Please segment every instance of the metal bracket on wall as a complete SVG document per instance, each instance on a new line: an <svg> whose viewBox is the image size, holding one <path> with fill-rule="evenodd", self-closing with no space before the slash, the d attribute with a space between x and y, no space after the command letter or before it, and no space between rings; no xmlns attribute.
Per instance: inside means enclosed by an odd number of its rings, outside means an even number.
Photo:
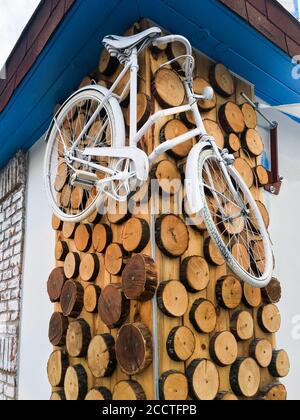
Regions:
<svg viewBox="0 0 300 420"><path fill-rule="evenodd" d="M264 120L268 123L270 131L270 143L271 165L271 170L268 171L269 179L268 184L263 188L267 191L274 195L279 195L283 179L284 178L280 176L279 171L279 164L278 141L278 121L272 121L262 112L260 108L259 103L255 103L244 93L240 94L256 111Z"/></svg>

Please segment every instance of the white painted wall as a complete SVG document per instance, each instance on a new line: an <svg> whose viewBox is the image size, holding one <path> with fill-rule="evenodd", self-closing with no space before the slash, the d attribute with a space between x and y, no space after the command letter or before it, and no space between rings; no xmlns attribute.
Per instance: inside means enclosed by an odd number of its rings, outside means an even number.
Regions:
<svg viewBox="0 0 300 420"><path fill-rule="evenodd" d="M300 125L284 115L276 111L267 111L267 115L279 122L279 139L280 173L285 178L280 195L276 197L266 193L266 200L271 216L271 223L270 230L274 246L276 261L275 275L280 279L283 291L282 300L279 305L282 316L282 326L278 336L278 348L287 350L291 360L291 371L289 376L282 381L288 387L289 399L300 400L299 376L300 372L300 307L299 303L300 289L300 281L299 277L300 269L300 226L299 222L300 208ZM264 135L267 139L267 131Z"/></svg>
<svg viewBox="0 0 300 420"><path fill-rule="evenodd" d="M23 288L23 297L21 317L21 322L18 399L23 400L49 400L51 390L48 382L46 368L48 358L51 352L51 348L48 338L48 326L53 309L47 294L46 283L50 272L54 265L54 254L55 238L51 226L51 213L43 186L43 162L45 150L45 144L42 139L30 150L26 210L26 223L25 242Z"/></svg>

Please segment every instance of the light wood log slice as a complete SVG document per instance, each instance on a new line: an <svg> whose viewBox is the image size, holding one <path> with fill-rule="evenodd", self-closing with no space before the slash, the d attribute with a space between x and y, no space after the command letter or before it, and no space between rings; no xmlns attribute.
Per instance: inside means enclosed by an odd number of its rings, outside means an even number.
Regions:
<svg viewBox="0 0 300 420"><path fill-rule="evenodd" d="M68 280L65 284L61 295L60 302L63 314L67 317L73 318L77 318L80 314L83 308L83 300L84 290L80 283L72 280Z"/></svg>
<svg viewBox="0 0 300 420"><path fill-rule="evenodd" d="M99 378L110 377L115 370L116 366L115 339L109 334L102 334L100 335L96 335L92 340L88 348L87 358L88 366L92 373L95 378Z"/></svg>
<svg viewBox="0 0 300 420"><path fill-rule="evenodd" d="M64 385L65 393L67 401L71 401L84 400L85 397L88 391L88 378L87 373L85 369L82 364L77 364L77 365L69 367L66 373L65 378Z"/></svg>
<svg viewBox="0 0 300 420"><path fill-rule="evenodd" d="M272 279L268 286L267 286L261 290L263 299L264 302L268 304L276 304L280 302L281 298L282 291L280 282L277 278L272 278Z"/></svg>
<svg viewBox="0 0 300 420"><path fill-rule="evenodd" d="M260 371L259 367L254 359L250 358L238 358L237 360L231 368L230 375L230 379L231 387L234 393L239 396L243 397L250 398L254 397L257 393L259 389L261 377Z"/></svg>
<svg viewBox="0 0 300 420"><path fill-rule="evenodd" d="M257 288L245 283L243 287L243 300L246 306L250 308L258 308L262 302L261 289Z"/></svg>
<svg viewBox="0 0 300 420"><path fill-rule="evenodd" d="M250 104L246 103L245 102L242 106L241 104L241 108L244 118L244 120L246 128L251 129L256 129L257 123L257 115L255 110Z"/></svg>
<svg viewBox="0 0 300 420"><path fill-rule="evenodd" d="M75 187L72 189L71 198L72 208L73 210L77 210L82 207L84 208L85 206L86 200L85 191L83 188L79 187Z"/></svg>
<svg viewBox="0 0 300 420"><path fill-rule="evenodd" d="M62 290L67 279L64 272L64 269L60 267L56 267L58 268L53 269L50 275L49 276L47 284L47 289L50 300L53 303L59 302L61 296Z"/></svg>
<svg viewBox="0 0 300 420"><path fill-rule="evenodd" d="M244 218L241 214L241 211L238 205L232 202L228 202L223 206L226 218L225 219L222 224L224 228L229 235L239 235L244 230L245 226L245 222ZM243 251L242 247L237 246L236 251ZM248 255L248 259L249 261L248 266L250 266L250 260ZM245 262L243 257L241 262ZM240 255L244 256L244 252ZM239 255L235 255L236 258ZM239 217L237 216L240 215ZM247 254L247 249L246 252Z"/></svg>
<svg viewBox="0 0 300 420"><path fill-rule="evenodd" d="M227 137L225 143L226 146L230 152L231 153L236 153L240 151L241 147L241 142L240 138L237 134L233 133L230 133Z"/></svg>
<svg viewBox="0 0 300 420"><path fill-rule="evenodd" d="M234 93L234 89L235 89L233 76L230 72L224 65L220 64L215 64L217 65L212 66L210 70L210 81L213 87L216 91L217 93L226 98L231 97Z"/></svg>
<svg viewBox="0 0 300 420"><path fill-rule="evenodd" d="M218 394L216 398L217 401L238 401L238 397L232 393L230 392L222 392Z"/></svg>
<svg viewBox="0 0 300 420"><path fill-rule="evenodd" d="M279 310L276 306L272 304L267 304L269 305L264 305L259 308L257 316L258 323L260 327L264 332L274 334L278 332L280 328L281 324L281 318Z"/></svg>
<svg viewBox="0 0 300 420"><path fill-rule="evenodd" d="M87 282L92 282L96 280L98 276L100 268L100 262L98 254L93 253L91 254L87 254L82 258L80 266L79 274L82 281Z"/></svg>
<svg viewBox="0 0 300 420"><path fill-rule="evenodd" d="M220 149L224 149L225 143L225 138L220 127L219 126L215 121L208 119L203 120L204 126L208 135L214 137L215 140L217 145Z"/></svg>
<svg viewBox="0 0 300 420"><path fill-rule="evenodd" d="M269 385L268 385L263 388L259 394L257 399L259 400L272 401L286 401L287 399L287 391L284 385L279 383L273 383Z"/></svg>
<svg viewBox="0 0 300 420"><path fill-rule="evenodd" d="M186 197L184 198L183 211L185 217L186 223L186 224L190 226L197 231L199 231L202 233L206 231L206 225L203 218L199 213L193 214L190 208L190 206Z"/></svg>
<svg viewBox="0 0 300 420"><path fill-rule="evenodd" d="M211 87L210 83L205 80L204 78L196 77L195 77L193 81L193 88L195 93L199 95L201 95L204 93L204 89L208 87ZM213 97L211 100L207 101L203 100L199 100L198 103L199 110L205 112L209 111L215 108L217 104L217 97L215 93L214 93Z"/></svg>
<svg viewBox="0 0 300 420"><path fill-rule="evenodd" d="M180 120L176 118L168 121L162 128L160 132L160 142L163 143L185 134L189 132L189 128ZM175 147L168 151L168 154L172 157L176 159L181 159L186 158L193 147L195 143L195 139L191 139Z"/></svg>
<svg viewBox="0 0 300 420"><path fill-rule="evenodd" d="M249 354L251 358L255 359L258 364L261 368L266 368L270 365L272 358L272 346L270 342L268 340L264 339L254 339L250 345L249 350Z"/></svg>
<svg viewBox="0 0 300 420"><path fill-rule="evenodd" d="M130 80L130 71L128 71L120 81L115 90L115 94L120 97L123 93ZM124 98L122 102L122 106L125 107L129 106L130 94L129 88L124 96ZM119 73L122 69L122 67L119 67L116 74L116 78L119 74ZM138 86L139 84L139 77L138 79Z"/></svg>
<svg viewBox="0 0 300 420"><path fill-rule="evenodd" d="M263 152L264 151L264 147L262 139L260 134L256 130L252 129L248 129L242 136L242 142L243 146L251 155L252 156L256 157L260 156Z"/></svg>
<svg viewBox="0 0 300 420"><path fill-rule="evenodd" d="M269 181L269 174L267 170L261 165L258 165L254 170L257 181L258 188L259 187L263 187L267 185Z"/></svg>
<svg viewBox="0 0 300 420"><path fill-rule="evenodd" d="M168 44L166 52L168 60L173 62L171 64L172 68L182 76L185 74L184 71L184 59L175 60L177 58L186 54L186 50L184 45L180 42L173 42L169 44Z"/></svg>
<svg viewBox="0 0 300 420"><path fill-rule="evenodd" d="M66 346L69 356L76 358L79 357L86 357L87 351L91 338L91 332L89 324L83 319L79 319L70 323L68 328L66 340Z"/></svg>
<svg viewBox="0 0 300 420"><path fill-rule="evenodd" d="M93 225L95 225L101 222L103 216L99 210L97 209L87 218L87 222ZM88 207L94 199L94 197L90 198L91 199L87 200L87 203L86 207Z"/></svg>
<svg viewBox="0 0 300 420"><path fill-rule="evenodd" d="M199 256L191 256L184 259L181 265L180 278L183 283L187 289L191 293L195 293L205 290L209 282L209 268L207 263L203 257Z"/></svg>
<svg viewBox="0 0 300 420"><path fill-rule="evenodd" d="M125 322L128 317L130 309L130 302L125 296L123 292L121 284L112 284L105 287L102 291L98 304L98 309L99 315L101 319L110 329L114 329L119 327Z"/></svg>
<svg viewBox="0 0 300 420"><path fill-rule="evenodd" d="M57 241L55 248L55 258L56 260L61 262L65 261L65 259L69 252L69 249L68 244L64 241Z"/></svg>
<svg viewBox="0 0 300 420"><path fill-rule="evenodd" d="M111 392L108 388L104 387L98 387L90 390L85 398L85 400L90 401L95 401L112 400L112 396Z"/></svg>
<svg viewBox="0 0 300 420"><path fill-rule="evenodd" d="M65 276L69 279L75 279L79 276L80 262L80 255L76 252L70 252L67 256L64 263L64 270Z"/></svg>
<svg viewBox="0 0 300 420"><path fill-rule="evenodd" d="M117 70L119 65L119 60L115 57L111 57L108 51L107 51L105 47L102 51L99 62L98 67L99 73L107 77L113 76Z"/></svg>
<svg viewBox="0 0 300 420"><path fill-rule="evenodd" d="M63 189L68 180L69 175L69 171L68 167L66 163L62 163L58 166L56 178L55 180L54 187L57 192L61 192Z"/></svg>
<svg viewBox="0 0 300 420"><path fill-rule="evenodd" d="M235 277L231 275L227 275L219 279L216 285L216 297L219 304L222 308L232 310L238 308L241 303L242 299L243 292L242 290L242 286L239 280Z"/></svg>
<svg viewBox="0 0 300 420"><path fill-rule="evenodd" d="M218 248L213 239L209 237L205 240L204 247L204 254L207 261L211 264L215 266L221 266L225 264L225 261Z"/></svg>
<svg viewBox="0 0 300 420"><path fill-rule="evenodd" d="M238 105L233 102L228 102L221 106L219 110L219 120L222 127L227 134L233 133L240 134L244 132L245 128L245 124L243 115L241 110Z"/></svg>
<svg viewBox="0 0 300 420"><path fill-rule="evenodd" d="M113 393L112 399L115 401L131 401L146 400L146 396L144 391L142 387L137 381L128 380L124 380L117 383L114 388Z"/></svg>
<svg viewBox="0 0 300 420"><path fill-rule="evenodd" d="M153 45L150 47L151 51L154 56L157 56L165 52L166 52L167 48L168 48L168 44L161 44L159 45Z"/></svg>
<svg viewBox="0 0 300 420"><path fill-rule="evenodd" d="M180 77L175 71L165 68L161 68L156 72L155 77L153 84L153 88L155 96L162 108L176 107L182 105L184 101L185 97L185 90L182 82Z"/></svg>
<svg viewBox="0 0 300 420"><path fill-rule="evenodd" d="M148 120L151 115L151 100L146 94L142 93L138 93L137 96L137 125L138 129L142 128L143 126ZM127 127L130 127L130 104L126 111L125 116L125 120Z"/></svg>
<svg viewBox="0 0 300 420"><path fill-rule="evenodd" d="M247 249L244 244L239 243L235 243L232 247L232 255L236 261L245 271L249 271L250 269L251 262L249 253Z"/></svg>
<svg viewBox="0 0 300 420"><path fill-rule="evenodd" d="M97 313L98 311L98 301L101 294L101 288L96 285L90 284L85 288L84 295L84 306L85 310L89 313Z"/></svg>
<svg viewBox="0 0 300 420"><path fill-rule="evenodd" d="M215 399L219 391L220 384L220 380L218 371L215 365L211 361L204 359L194 359L186 369L186 375L188 379L189 387L189 394L191 398L196 400L211 401Z"/></svg>
<svg viewBox="0 0 300 420"><path fill-rule="evenodd" d="M120 225L126 222L131 216L131 215L128 208L128 204L127 202L123 202L121 203L114 200L109 200L107 218L109 223L111 224Z"/></svg>
<svg viewBox="0 0 300 420"><path fill-rule="evenodd" d="M210 342L210 354L213 361L218 365L222 367L229 366L233 364L236 360L238 356L238 345L236 340L232 333L228 331L223 331L225 332L216 333L212 338Z"/></svg>
<svg viewBox="0 0 300 420"><path fill-rule="evenodd" d="M76 230L74 239L75 245L78 251L82 252L86 252L91 248L92 242L92 229L90 225L84 224L80 224L77 228Z"/></svg>
<svg viewBox="0 0 300 420"><path fill-rule="evenodd" d="M245 182L248 188L252 187L254 183L254 175L251 167L245 159L241 158L237 158L234 163L233 165L234 167L239 173Z"/></svg>
<svg viewBox="0 0 300 420"><path fill-rule="evenodd" d="M85 76L80 83L79 87L77 88L80 89L81 89L88 86L92 84L92 80L90 76Z"/></svg>
<svg viewBox="0 0 300 420"><path fill-rule="evenodd" d="M136 208L137 207L148 203L151 197L151 183L148 178L148 180L142 186L137 188L137 191L132 193L130 197L130 207Z"/></svg>
<svg viewBox="0 0 300 420"><path fill-rule="evenodd" d="M116 356L119 366L124 373L130 376L138 374L144 371L152 363L153 357L153 344L152 335L147 326L141 323L136 323L132 324L128 324L121 327L116 340Z"/></svg>
<svg viewBox="0 0 300 420"><path fill-rule="evenodd" d="M179 193L182 189L182 181L180 172L175 163L171 161L166 159L161 161L154 166L151 171L150 176L152 180L157 180L158 185L160 190L163 194L167 194L174 195Z"/></svg>
<svg viewBox="0 0 300 420"><path fill-rule="evenodd" d="M232 315L230 323L231 331L234 335L237 340L240 341L246 341L252 338L254 333L254 322L252 316L249 312L241 310L236 312Z"/></svg>
<svg viewBox="0 0 300 420"><path fill-rule="evenodd" d="M157 299L158 305L161 311L166 315L174 318L183 316L187 312L189 299L188 294L184 286L180 281L170 281L162 282L159 287L157 293Z"/></svg>
<svg viewBox="0 0 300 420"><path fill-rule="evenodd" d="M167 350L169 357L173 360L178 362L182 361L186 361L191 358L194 353L196 344L194 333L186 326L181 326L179 327L174 327L169 334L167 341Z"/></svg>
<svg viewBox="0 0 300 420"><path fill-rule="evenodd" d="M126 257L124 249L122 246L116 243L113 243L107 247L105 254L105 267L109 274L116 276L118 276L122 271L125 266L125 257Z"/></svg>
<svg viewBox="0 0 300 420"><path fill-rule="evenodd" d="M55 347L64 347L66 343L66 336L69 323L68 318L63 315L63 314L59 312L55 312L52 316L49 323L49 328L48 335L50 343Z"/></svg>
<svg viewBox="0 0 300 420"><path fill-rule="evenodd" d="M68 366L68 358L65 352L64 352L60 350L56 350L50 355L47 366L47 370L48 378L49 382L52 387L59 387L63 385L65 376Z"/></svg>
<svg viewBox="0 0 300 420"><path fill-rule="evenodd" d="M186 376L182 372L171 370L162 374L159 380L160 400L167 401L184 401L188 400L188 392L189 394L188 385L188 381Z"/></svg>
<svg viewBox="0 0 300 420"><path fill-rule="evenodd" d="M96 224L94 227L92 236L92 240L93 246L96 252L99 253L104 253L108 246L112 243L113 237L113 235L112 230L110 226L106 224Z"/></svg>
<svg viewBox="0 0 300 420"><path fill-rule="evenodd" d="M52 222L51 220L52 228L53 230L57 231L61 231L63 226L63 222L55 215L53 213L52 218Z"/></svg>
<svg viewBox="0 0 300 420"><path fill-rule="evenodd" d="M150 229L149 225L147 221L141 218L133 217L127 221L122 232L123 247L126 252L130 252L139 253L143 251L147 245L150 239Z"/></svg>
<svg viewBox="0 0 300 420"><path fill-rule="evenodd" d="M272 356L271 362L269 366L269 371L272 376L276 378L282 378L287 377L290 371L290 364L289 357L286 351L284 350L274 350Z"/></svg>
<svg viewBox="0 0 300 420"><path fill-rule="evenodd" d="M258 240L256 241L252 241L251 244L251 256L254 262L262 261L265 261L265 254L264 245L262 240Z"/></svg>
<svg viewBox="0 0 300 420"><path fill-rule="evenodd" d="M50 399L52 401L65 401L66 399L64 391L56 391L52 393Z"/></svg>
<svg viewBox="0 0 300 420"><path fill-rule="evenodd" d="M189 233L187 227L182 219L175 215L171 214L169 215L163 215L158 218L156 222L156 241L159 248L165 255L171 258L177 258L181 256L185 253L188 248L189 244Z"/></svg>
<svg viewBox="0 0 300 420"><path fill-rule="evenodd" d="M132 257L128 263L123 271L122 276L122 285L124 293L127 299L132 300L136 300L142 302L144 302L152 299L156 292L158 284L158 274L157 267L154 261L150 256L139 254Z"/></svg>
<svg viewBox="0 0 300 420"><path fill-rule="evenodd" d="M263 219L265 225L267 229L268 229L270 222L270 217L265 205L260 201L256 201L257 206L260 212ZM249 217L252 228L256 231L254 232L259 232L259 227L257 219L252 209L250 209L250 213Z"/></svg>
<svg viewBox="0 0 300 420"><path fill-rule="evenodd" d="M63 231L62 229L63 237L66 239L73 239L75 234L75 232L78 226L78 224L70 222L64 222L63 225Z"/></svg>
<svg viewBox="0 0 300 420"><path fill-rule="evenodd" d="M189 318L191 323L197 332L205 334L210 334L215 330L217 323L217 316L216 309L212 302L202 298L198 298L194 303L190 311Z"/></svg>

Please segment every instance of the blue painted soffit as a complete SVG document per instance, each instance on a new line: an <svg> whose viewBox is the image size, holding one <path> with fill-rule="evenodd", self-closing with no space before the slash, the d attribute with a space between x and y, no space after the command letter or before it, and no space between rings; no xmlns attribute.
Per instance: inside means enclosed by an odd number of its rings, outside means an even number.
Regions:
<svg viewBox="0 0 300 420"><path fill-rule="evenodd" d="M234 72L256 85L256 94L270 104L283 104L300 102L300 81L292 78L292 59L216 0L83 0L77 0L74 6L64 20L0 116L0 168L19 149L28 149L41 137L50 122L55 105L62 102L79 83L83 76L95 68L102 48L101 39L106 35L112 33L122 33L134 22L145 16L151 19L171 32L183 34L191 40L193 46L217 61L225 64Z"/></svg>

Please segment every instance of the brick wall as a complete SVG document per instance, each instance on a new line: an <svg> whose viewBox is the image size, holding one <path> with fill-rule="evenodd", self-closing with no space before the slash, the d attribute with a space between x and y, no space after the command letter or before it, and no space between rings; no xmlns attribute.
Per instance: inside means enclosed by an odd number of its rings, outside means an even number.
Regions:
<svg viewBox="0 0 300 420"><path fill-rule="evenodd" d="M25 211L26 167L26 157L23 153L19 152L0 173L0 400L16 399L18 355L18 343L20 312L21 284L23 249L23 242Z"/></svg>

